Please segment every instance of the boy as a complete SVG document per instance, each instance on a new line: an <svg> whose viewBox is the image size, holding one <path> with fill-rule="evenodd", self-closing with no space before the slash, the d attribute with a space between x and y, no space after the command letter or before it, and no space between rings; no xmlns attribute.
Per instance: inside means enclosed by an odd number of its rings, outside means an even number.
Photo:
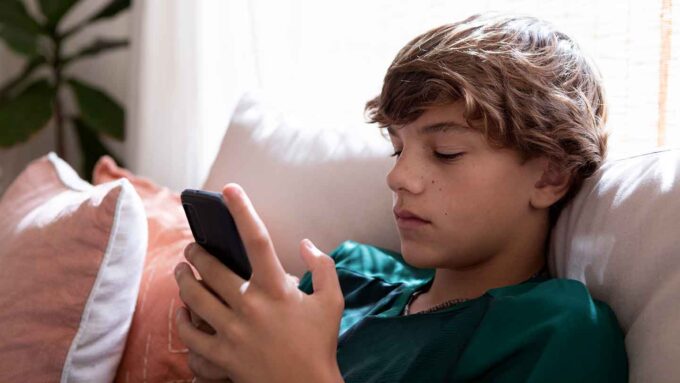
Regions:
<svg viewBox="0 0 680 383"><path fill-rule="evenodd" d="M183 301L209 325L205 333L192 326L187 311L178 312L178 329L190 352L190 364L197 376L215 379L229 377L235 381L456 382L627 382L627 362L622 333L612 312L604 303L593 300L581 282L548 278L545 269L546 245L551 227L560 209L605 159L605 104L600 77L572 40L542 21L528 17L474 16L458 23L442 26L415 38L400 51L386 73L381 94L366 104L369 119L386 129L395 149L395 164L386 181L393 193L394 212L401 239L401 254L347 240L332 252L331 259L303 241L300 251L311 272L302 277L298 290L279 264L265 228L239 186L227 184L223 192L253 264L253 277L245 282L194 245L185 252L216 297L180 265L176 272Z"/></svg>

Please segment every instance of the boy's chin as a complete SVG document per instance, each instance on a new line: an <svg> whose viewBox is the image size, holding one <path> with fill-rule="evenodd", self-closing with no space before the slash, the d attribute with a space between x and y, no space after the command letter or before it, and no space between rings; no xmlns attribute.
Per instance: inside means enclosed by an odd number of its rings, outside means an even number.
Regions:
<svg viewBox="0 0 680 383"><path fill-rule="evenodd" d="M405 263L414 268L423 269L434 269L437 267L432 264L426 262L422 262L422 260L420 260L412 261L404 257Z"/></svg>
<svg viewBox="0 0 680 383"><path fill-rule="evenodd" d="M429 269L436 268L437 263L435 259L429 256L429 252L425 249L419 249L415 246L406 246L402 243L401 251L404 261L410 266L417 268Z"/></svg>

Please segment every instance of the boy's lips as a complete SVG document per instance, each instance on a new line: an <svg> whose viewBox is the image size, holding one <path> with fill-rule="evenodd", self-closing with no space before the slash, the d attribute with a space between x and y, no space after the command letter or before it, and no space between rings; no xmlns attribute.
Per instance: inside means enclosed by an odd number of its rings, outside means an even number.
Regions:
<svg viewBox="0 0 680 383"><path fill-rule="evenodd" d="M418 228L431 223L431 222L426 220L415 214L405 209L399 209L395 208L394 210L395 218L400 229L411 229Z"/></svg>
<svg viewBox="0 0 680 383"><path fill-rule="evenodd" d="M417 219L426 222L430 222L425 219L425 218L421 217L410 211L406 209L399 209L395 207L393 210L394 213L396 218L409 219Z"/></svg>

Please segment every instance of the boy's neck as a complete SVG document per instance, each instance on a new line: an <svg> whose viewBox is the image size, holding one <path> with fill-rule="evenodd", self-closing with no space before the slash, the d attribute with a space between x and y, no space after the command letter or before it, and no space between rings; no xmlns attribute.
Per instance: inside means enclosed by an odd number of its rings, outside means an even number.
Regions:
<svg viewBox="0 0 680 383"><path fill-rule="evenodd" d="M541 270L545 265L546 256L545 255L548 231L547 225L534 232L534 238L524 238L524 243L516 243L514 249L508 249L503 253L497 254L483 262L462 269L444 268L437 268L432 284L428 291L417 296L411 306L411 313L415 313L449 300L463 298L477 298L491 289L522 283Z"/></svg>
<svg viewBox="0 0 680 383"><path fill-rule="evenodd" d="M477 298L491 289L518 284L525 281L538 272L545 266L545 258L542 254L540 258L535 257L533 262L527 262L520 266L515 264L509 266L501 265L482 265L478 268L461 271L450 269L436 269L435 276L430 289L422 295L432 306L452 299L463 298Z"/></svg>

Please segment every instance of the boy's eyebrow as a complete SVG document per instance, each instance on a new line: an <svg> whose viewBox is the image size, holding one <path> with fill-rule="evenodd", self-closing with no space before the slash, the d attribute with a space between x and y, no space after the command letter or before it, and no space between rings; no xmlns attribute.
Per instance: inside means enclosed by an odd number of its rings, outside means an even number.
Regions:
<svg viewBox="0 0 680 383"><path fill-rule="evenodd" d="M456 132L469 131L470 128L453 121L443 121L424 126L420 128L418 134L423 135L432 134L442 132ZM387 130L390 136L397 136L395 129L390 126Z"/></svg>

